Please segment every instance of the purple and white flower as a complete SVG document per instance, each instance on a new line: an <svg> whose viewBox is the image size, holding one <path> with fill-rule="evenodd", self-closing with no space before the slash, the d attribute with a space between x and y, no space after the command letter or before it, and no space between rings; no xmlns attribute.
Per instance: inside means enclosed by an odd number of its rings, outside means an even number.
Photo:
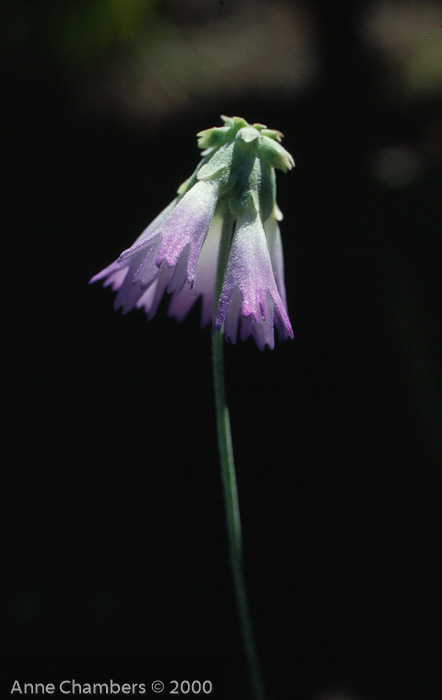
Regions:
<svg viewBox="0 0 442 700"><path fill-rule="evenodd" d="M193 176L180 188L178 196L142 233L131 247L122 253L118 259L92 278L91 282L102 280L117 293L114 306L125 313L136 307L144 310L149 320L153 318L165 292L171 295L169 314L182 321L199 297L202 301L202 326L212 323L213 332L224 330L225 338L236 344L238 334L243 340L252 335L260 349L274 346L274 325L281 339L294 338L287 311L281 238L277 219L282 218L275 200L274 166L286 170L293 166L293 158L279 145L280 134L258 124L251 127L243 119L222 117L226 126L201 132L199 145L205 148L203 159ZM221 248L227 246L228 256L221 287L217 291L216 284Z"/></svg>

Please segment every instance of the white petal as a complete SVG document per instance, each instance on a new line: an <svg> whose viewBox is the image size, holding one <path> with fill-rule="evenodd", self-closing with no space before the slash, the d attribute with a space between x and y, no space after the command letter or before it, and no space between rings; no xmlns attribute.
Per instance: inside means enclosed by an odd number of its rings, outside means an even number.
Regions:
<svg viewBox="0 0 442 700"><path fill-rule="evenodd" d="M287 309L286 295L284 277L284 263L282 243L279 226L275 217L272 215L267 220L264 225L271 261L276 283L278 290L285 307Z"/></svg>

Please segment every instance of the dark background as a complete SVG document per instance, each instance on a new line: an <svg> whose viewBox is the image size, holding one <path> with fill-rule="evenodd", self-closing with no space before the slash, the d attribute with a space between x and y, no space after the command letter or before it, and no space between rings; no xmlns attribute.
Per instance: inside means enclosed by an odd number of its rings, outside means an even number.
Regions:
<svg viewBox="0 0 442 700"><path fill-rule="evenodd" d="M4 84L4 229L3 306L6 319L5 375L5 546L6 574L5 697L16 678L21 682L93 681L144 682L210 678L217 698L250 698L229 567L214 421L209 330L199 330L199 309L181 324L167 318L165 303L150 324L139 311L124 316L112 310L113 293L87 284L90 277L116 257L172 198L198 161L195 132L219 123L219 114L239 115L281 130L298 167L278 179L289 308L296 338L261 354L252 342L226 347L227 378L243 525L246 573L259 652L269 698L398 700L436 698L440 656L440 500L442 443L439 351L440 347L441 93L436 79L426 91L408 87L400 65L363 37L363 17L376 6L369 3L281 4L282 12L302 11L311 48L305 63L317 66L305 84L289 77L274 89L260 76L269 71L268 56L255 59L252 73L241 75L241 62L224 65L223 47L216 43L206 59L216 85L205 88L191 70L176 87L145 80L150 97L136 110L108 86L117 74L117 86L141 77L154 59L135 59L144 39L162 48L168 41L209 39L215 27L242 25L241 12L258 18L270 3L136 2L139 12L125 34L115 30L126 20L123 7L103 40L112 4L97 0L95 20L88 19L85 3L5 3ZM439 6L428 3L393 3L395 22L416 22ZM256 51L256 39L244 30L242 51ZM282 57L275 42L275 58L290 67L290 51ZM217 90L217 75L226 82Z"/></svg>

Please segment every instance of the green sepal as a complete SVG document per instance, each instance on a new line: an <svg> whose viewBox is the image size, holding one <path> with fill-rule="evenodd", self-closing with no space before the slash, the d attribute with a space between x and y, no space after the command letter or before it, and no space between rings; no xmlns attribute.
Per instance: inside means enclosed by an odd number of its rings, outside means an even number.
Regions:
<svg viewBox="0 0 442 700"><path fill-rule="evenodd" d="M259 132L254 127L248 126L240 129L236 136L237 139L241 139L245 144L252 144L254 148L257 145L253 142L260 138Z"/></svg>
<svg viewBox="0 0 442 700"><path fill-rule="evenodd" d="M197 134L198 140L198 147L203 149L222 146L230 137L231 127L225 126L227 127L215 127L201 131Z"/></svg>
<svg viewBox="0 0 442 700"><path fill-rule="evenodd" d="M266 127L262 129L261 134L279 142L281 142L283 136L282 132L281 132L277 130L271 130ZM258 125L254 125L255 127Z"/></svg>
<svg viewBox="0 0 442 700"><path fill-rule="evenodd" d="M224 115L221 115L221 118L224 123L229 126L234 127L236 131L240 129L241 128L249 126L246 120L240 117L228 117Z"/></svg>
<svg viewBox="0 0 442 700"><path fill-rule="evenodd" d="M194 174L186 180L178 187L177 192L180 196L186 193L196 182L196 175Z"/></svg>
<svg viewBox="0 0 442 700"><path fill-rule="evenodd" d="M178 194L182 195L186 193L198 180L198 174L202 167L209 161L212 156L217 150L216 148L209 148L202 154L203 156L197 167L191 176L180 185L177 191Z"/></svg>
<svg viewBox="0 0 442 700"><path fill-rule="evenodd" d="M274 139L262 134L261 135L260 143L257 150L258 156L264 160L269 166L280 169L284 172L286 172L294 166L294 161L292 156Z"/></svg>
<svg viewBox="0 0 442 700"><path fill-rule="evenodd" d="M260 181L258 189L259 207L263 221L265 221L273 213L275 201L275 197L274 178L272 178L272 172L274 176L274 169L269 167L268 165L261 160L260 163Z"/></svg>
<svg viewBox="0 0 442 700"><path fill-rule="evenodd" d="M273 213L277 221L282 221L283 219L283 214L279 208L279 207L276 201L275 200L274 207L274 211Z"/></svg>
<svg viewBox="0 0 442 700"><path fill-rule="evenodd" d="M198 140L198 147L204 149L221 146L226 143L234 139L236 134L241 128L250 126L244 119L237 117L227 117L222 115L221 118L226 125L222 127L215 127L204 130L197 134Z"/></svg>
<svg viewBox="0 0 442 700"><path fill-rule="evenodd" d="M274 208L272 213L275 217L277 221L281 221L283 219L283 215L277 204L276 199L276 174L274 168L270 169L273 194Z"/></svg>
<svg viewBox="0 0 442 700"><path fill-rule="evenodd" d="M234 148L234 143L233 141L222 146L217 150L214 153L210 158L197 172L197 180L205 180L211 178L222 170L229 167L232 160L232 156Z"/></svg>
<svg viewBox="0 0 442 700"><path fill-rule="evenodd" d="M255 198L255 206L259 209L259 199L258 190L260 182L260 163L253 151L247 151L244 147L242 141L237 141L232 162L232 167L230 173L229 184L231 188L229 196L230 211L235 215L240 215L249 207L251 198Z"/></svg>

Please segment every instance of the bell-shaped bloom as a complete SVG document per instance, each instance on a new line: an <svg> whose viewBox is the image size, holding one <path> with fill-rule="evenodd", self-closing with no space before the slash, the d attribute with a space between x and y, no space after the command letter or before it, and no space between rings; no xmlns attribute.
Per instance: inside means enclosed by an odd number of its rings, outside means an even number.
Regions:
<svg viewBox="0 0 442 700"><path fill-rule="evenodd" d="M212 321L213 332L224 330L226 339L235 343L239 334L242 339L252 336L260 349L274 346L274 325L281 339L294 336L287 313L281 240L277 219L282 217L276 204L274 166L288 171L293 165L292 157L279 144L280 134L258 124L251 127L243 119L222 117L226 126L201 132L199 146L205 149L202 160L192 177L181 186L175 199L143 232L131 247L122 253L118 259L92 278L91 282L102 280L117 293L114 306L126 313L135 307L144 309L149 320L153 318L165 292L171 295L169 314L182 321L199 297L202 301L202 326ZM222 271L223 283L216 288L221 246L228 251L227 264Z"/></svg>

